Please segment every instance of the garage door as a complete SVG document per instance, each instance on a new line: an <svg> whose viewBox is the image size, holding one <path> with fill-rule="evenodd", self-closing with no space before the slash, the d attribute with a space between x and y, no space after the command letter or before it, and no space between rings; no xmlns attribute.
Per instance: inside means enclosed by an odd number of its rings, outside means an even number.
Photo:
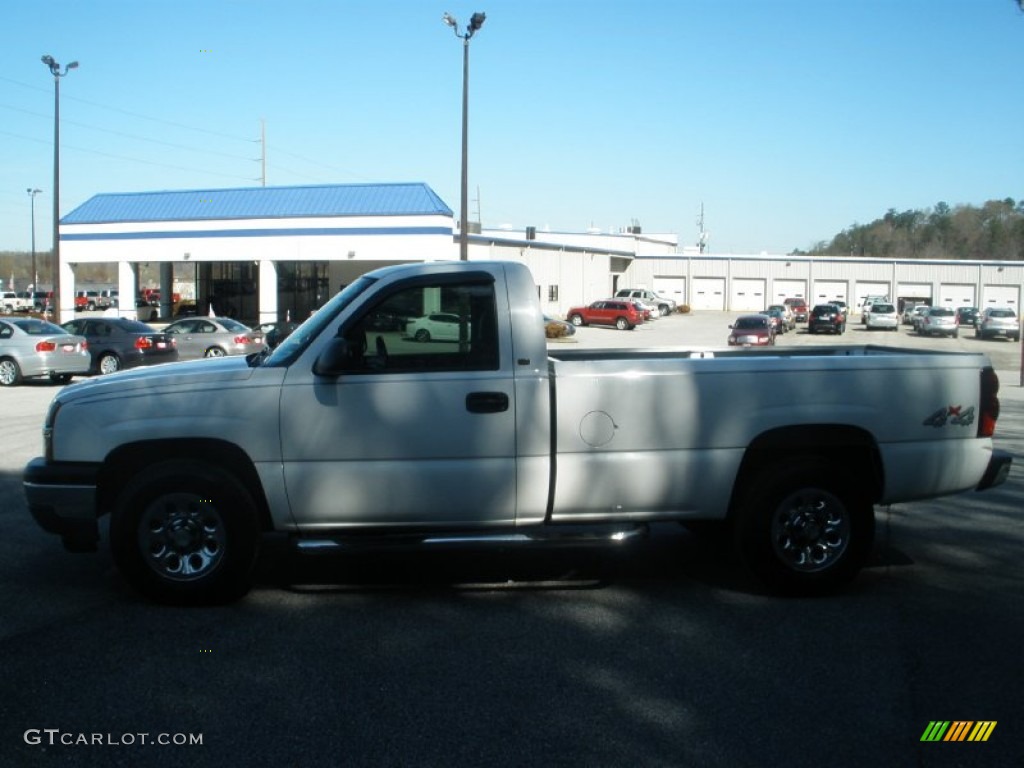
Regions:
<svg viewBox="0 0 1024 768"><path fill-rule="evenodd" d="M765 309L767 305L765 301L766 295L766 280L762 278L734 278L732 282L732 290L729 307L733 311L760 311Z"/></svg>
<svg viewBox="0 0 1024 768"><path fill-rule="evenodd" d="M682 305L687 303L686 290L686 277L654 277L652 290L657 294L662 297L674 300L677 305Z"/></svg>
<svg viewBox="0 0 1024 768"><path fill-rule="evenodd" d="M693 297L691 303L691 310L717 310L721 311L725 309L725 278L693 278Z"/></svg>
<svg viewBox="0 0 1024 768"><path fill-rule="evenodd" d="M975 286L971 284L941 284L939 290L939 305L952 308L976 306L975 301Z"/></svg>
<svg viewBox="0 0 1024 768"><path fill-rule="evenodd" d="M856 311L860 311L865 297L870 296L879 296L890 297L890 284L886 282L868 281L858 281L855 289Z"/></svg>
<svg viewBox="0 0 1024 768"><path fill-rule="evenodd" d="M781 304L787 298L802 298L806 299L806 281L802 280L791 280L775 280L773 283L772 304Z"/></svg>
<svg viewBox="0 0 1024 768"><path fill-rule="evenodd" d="M915 299L920 300L932 298L932 283L898 283L896 295L897 299Z"/></svg>
<svg viewBox="0 0 1024 768"><path fill-rule="evenodd" d="M981 308L990 307L1009 307L1017 310L1019 299L1019 286L1004 286L988 285L983 287Z"/></svg>
<svg viewBox="0 0 1024 768"><path fill-rule="evenodd" d="M811 305L826 303L835 300L847 301L847 283L844 281L825 281L823 280L814 282L813 296L807 301Z"/></svg>

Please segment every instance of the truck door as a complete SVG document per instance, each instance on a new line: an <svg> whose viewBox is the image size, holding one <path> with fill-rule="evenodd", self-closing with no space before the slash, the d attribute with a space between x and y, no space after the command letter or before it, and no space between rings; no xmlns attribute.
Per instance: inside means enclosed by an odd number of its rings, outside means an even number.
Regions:
<svg viewBox="0 0 1024 768"><path fill-rule="evenodd" d="M346 343L342 375L318 376L308 363L291 365L282 391L281 422L283 467L290 505L296 522L307 529L401 525L456 526L514 523L515 516L516 435L511 360L502 360L512 343L498 330L498 312L508 318L507 300L496 295L493 278L483 271L408 280L384 290L337 330Z"/></svg>

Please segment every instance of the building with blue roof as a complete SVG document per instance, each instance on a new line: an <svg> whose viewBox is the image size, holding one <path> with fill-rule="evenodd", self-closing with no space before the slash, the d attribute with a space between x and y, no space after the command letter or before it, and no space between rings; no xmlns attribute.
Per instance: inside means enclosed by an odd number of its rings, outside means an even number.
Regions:
<svg viewBox="0 0 1024 768"><path fill-rule="evenodd" d="M453 212L426 183L390 183L186 190L136 193L105 193L96 195L60 219L62 314L74 307L74 271L76 264L116 263L120 296L133 297L141 287L139 265L159 265L163 317L170 316L173 285L193 286L196 311L206 314L212 302L215 313L230 313L248 321L305 318L341 285L379 265L456 258ZM121 303L125 315L133 310L131 301Z"/></svg>

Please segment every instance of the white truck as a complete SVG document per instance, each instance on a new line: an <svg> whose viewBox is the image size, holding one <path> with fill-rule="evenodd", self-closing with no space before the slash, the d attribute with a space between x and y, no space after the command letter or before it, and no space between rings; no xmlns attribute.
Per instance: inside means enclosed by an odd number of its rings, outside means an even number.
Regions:
<svg viewBox="0 0 1024 768"><path fill-rule="evenodd" d="M3 291L0 294L0 310L5 314L10 314L16 312L26 312L33 309L33 303L29 294L25 292Z"/></svg>
<svg viewBox="0 0 1024 768"><path fill-rule="evenodd" d="M873 506L999 485L1010 469L1010 455L993 449L998 381L985 355L904 351L866 346L760 351L742 350L548 351L535 283L525 265L500 262L437 262L385 267L354 280L271 352L139 369L76 383L55 396L42 426L45 455L30 462L23 478L29 509L43 529L59 535L72 552L96 549L101 516L109 514L112 552L126 578L149 597L166 602L224 602L246 593L264 534L285 534L299 551L420 545L618 541L642 534L649 523L666 520L729 531L750 569L779 592L817 593L835 590L855 575L869 554L873 536ZM454 327L419 341L409 331L435 315L455 315Z"/></svg>

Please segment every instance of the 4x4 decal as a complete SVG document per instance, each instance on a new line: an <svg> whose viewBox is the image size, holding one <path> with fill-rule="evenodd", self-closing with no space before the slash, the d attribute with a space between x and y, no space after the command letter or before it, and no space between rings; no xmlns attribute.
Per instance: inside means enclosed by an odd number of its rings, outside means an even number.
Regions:
<svg viewBox="0 0 1024 768"><path fill-rule="evenodd" d="M965 409L962 405L955 406L951 405L945 408L941 408L933 413L922 422L924 426L942 427L948 424L960 426L967 426L973 423L975 419L975 407L971 406Z"/></svg>

